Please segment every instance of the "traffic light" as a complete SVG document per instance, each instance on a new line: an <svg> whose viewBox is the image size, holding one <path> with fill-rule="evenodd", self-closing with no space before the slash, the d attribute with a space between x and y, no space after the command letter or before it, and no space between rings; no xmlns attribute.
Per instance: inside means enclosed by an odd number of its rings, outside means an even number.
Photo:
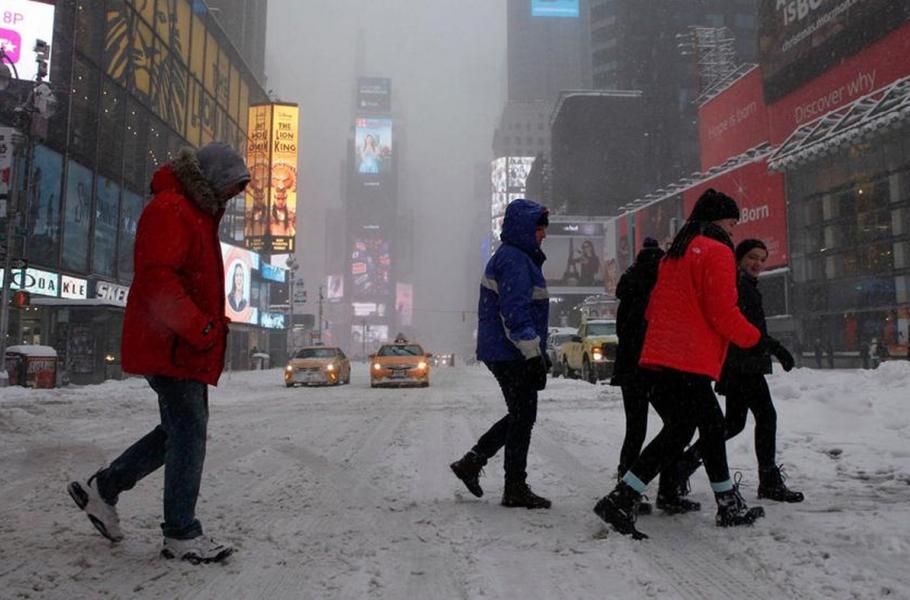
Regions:
<svg viewBox="0 0 910 600"><path fill-rule="evenodd" d="M23 308L29 306L30 302L30 295L28 291L18 290L13 293L11 300L11 306L18 308Z"/></svg>
<svg viewBox="0 0 910 600"><path fill-rule="evenodd" d="M48 76L48 66L47 62L50 54L50 45L46 42L40 39L37 39L33 50L36 54L37 72L36 77L39 81Z"/></svg>

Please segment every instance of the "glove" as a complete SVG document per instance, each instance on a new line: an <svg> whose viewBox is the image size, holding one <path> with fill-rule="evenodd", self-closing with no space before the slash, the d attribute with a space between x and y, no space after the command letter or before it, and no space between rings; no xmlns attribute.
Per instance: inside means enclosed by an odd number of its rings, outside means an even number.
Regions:
<svg viewBox="0 0 910 600"><path fill-rule="evenodd" d="M544 353L543 357L545 361L545 366L548 373L551 369L552 369L553 365L552 361L550 360L549 355L545 354Z"/></svg>
<svg viewBox="0 0 910 600"><path fill-rule="evenodd" d="M547 378L546 362L543 356L538 355L525 361L525 373L527 380L533 389L539 391L545 389Z"/></svg>
<svg viewBox="0 0 910 600"><path fill-rule="evenodd" d="M773 338L769 338L769 349L771 354L777 358L785 372L788 372L794 368L795 362L794 358L790 352L779 342Z"/></svg>

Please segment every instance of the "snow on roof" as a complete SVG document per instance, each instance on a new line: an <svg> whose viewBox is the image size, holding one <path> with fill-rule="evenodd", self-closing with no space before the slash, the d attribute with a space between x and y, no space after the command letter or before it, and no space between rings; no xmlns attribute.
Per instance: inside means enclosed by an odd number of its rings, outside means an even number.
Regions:
<svg viewBox="0 0 910 600"><path fill-rule="evenodd" d="M16 353L36 357L57 357L57 352L53 347L40 345L16 345L7 347L6 352L9 353Z"/></svg>

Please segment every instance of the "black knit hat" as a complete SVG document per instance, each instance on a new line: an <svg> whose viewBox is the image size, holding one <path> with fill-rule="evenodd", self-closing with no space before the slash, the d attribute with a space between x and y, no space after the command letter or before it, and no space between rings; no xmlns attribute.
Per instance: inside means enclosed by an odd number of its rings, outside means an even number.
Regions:
<svg viewBox="0 0 910 600"><path fill-rule="evenodd" d="M548 209L544 208L543 212L537 221L536 226L541 227L549 227L549 213Z"/></svg>
<svg viewBox="0 0 910 600"><path fill-rule="evenodd" d="M762 248L767 254L768 250L766 245L762 240L756 239L745 239L736 246L735 251L736 261L737 263L752 250L756 248Z"/></svg>
<svg viewBox="0 0 910 600"><path fill-rule="evenodd" d="M688 220L695 221L711 222L723 219L733 218L738 220L740 217L740 211L735 201L728 196L711 188L710 188L701 195L693 208Z"/></svg>
<svg viewBox="0 0 910 600"><path fill-rule="evenodd" d="M653 237L647 236L643 241L643 248L658 248L659 244L657 240Z"/></svg>

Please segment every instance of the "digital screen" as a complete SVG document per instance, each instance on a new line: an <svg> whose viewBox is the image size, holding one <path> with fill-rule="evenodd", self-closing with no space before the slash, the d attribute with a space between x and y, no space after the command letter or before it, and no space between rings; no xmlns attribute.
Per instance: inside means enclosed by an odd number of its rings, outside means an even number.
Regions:
<svg viewBox="0 0 910 600"><path fill-rule="evenodd" d="M392 149L392 120L385 118L360 118L355 121L355 169L358 174L364 176L387 174L391 171Z"/></svg>
<svg viewBox="0 0 910 600"><path fill-rule="evenodd" d="M404 327L412 326L413 322L413 285L406 283L396 283L396 308L399 319L399 324Z"/></svg>
<svg viewBox="0 0 910 600"><path fill-rule="evenodd" d="M390 273L391 260L389 242L381 237L362 237L354 241L351 256L352 293L356 297L368 297L387 296L391 294Z"/></svg>
<svg viewBox="0 0 910 600"><path fill-rule="evenodd" d="M284 283L287 279L287 269L286 269L263 262L261 265L261 275L263 279L280 283Z"/></svg>
<svg viewBox="0 0 910 600"><path fill-rule="evenodd" d="M261 312L260 321L260 327L272 329L285 329L286 315L282 313L268 312Z"/></svg>
<svg viewBox="0 0 910 600"><path fill-rule="evenodd" d="M531 0L531 14L535 17L577 18L580 16L580 0Z"/></svg>
<svg viewBox="0 0 910 600"><path fill-rule="evenodd" d="M355 317L365 317L372 316L385 317L385 304L381 303L367 302L354 302L352 305L353 312Z"/></svg>
<svg viewBox="0 0 910 600"><path fill-rule="evenodd" d="M548 257L542 268L549 287L602 287L604 283L602 254L603 248L603 236L563 236L549 235L541 247Z"/></svg>
<svg viewBox="0 0 910 600"><path fill-rule="evenodd" d="M390 94L391 81L387 78L365 77L358 78L358 108L363 111L370 112L387 112L391 109Z"/></svg>
<svg viewBox="0 0 910 600"><path fill-rule="evenodd" d="M511 191L517 191L520 193L524 193L526 186L526 181L532 167L534 161L534 157L509 157L508 162L508 186Z"/></svg>
<svg viewBox="0 0 910 600"><path fill-rule="evenodd" d="M36 55L33 51L37 39L41 39L49 45L53 43L53 32L55 8L52 4L27 0L5 0L2 6L3 19L0 23L0 43L6 55L15 66L20 80L34 80L37 73ZM48 61L48 75L50 72L50 55ZM44 81L50 81L47 76Z"/></svg>
<svg viewBox="0 0 910 600"><path fill-rule="evenodd" d="M252 272L259 269L259 256L248 250L226 244L221 243L225 277L225 292L226 296L225 315L234 322L258 324L258 309L251 302Z"/></svg>
<svg viewBox="0 0 910 600"><path fill-rule="evenodd" d="M326 299L328 300L337 301L343 299L344 295L344 279L342 275L328 275L326 279Z"/></svg>
<svg viewBox="0 0 910 600"><path fill-rule="evenodd" d="M359 345L365 342L372 345L388 341L389 337L389 330L388 325L362 325L352 324L351 334L352 344L355 348Z"/></svg>

